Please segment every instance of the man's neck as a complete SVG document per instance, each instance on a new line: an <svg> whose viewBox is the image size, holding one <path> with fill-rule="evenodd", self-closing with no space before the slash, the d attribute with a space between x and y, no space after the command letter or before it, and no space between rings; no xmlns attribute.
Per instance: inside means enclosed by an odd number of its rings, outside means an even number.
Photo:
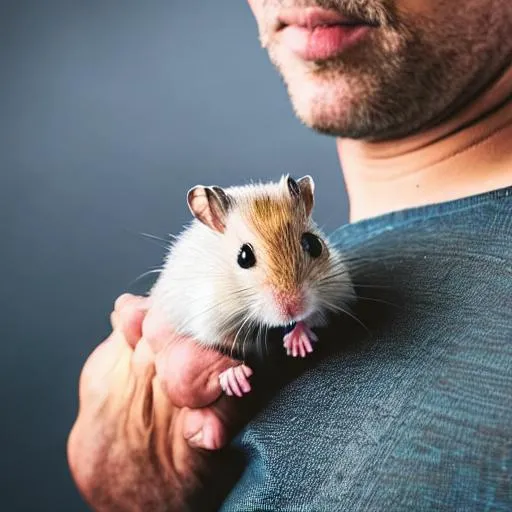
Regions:
<svg viewBox="0 0 512 512"><path fill-rule="evenodd" d="M337 145L338 151L350 202L350 218L352 222L407 208L437 203L469 196L512 185L512 67L497 82L468 107L449 120L430 130L399 140L380 142L369 142L338 138Z"/></svg>

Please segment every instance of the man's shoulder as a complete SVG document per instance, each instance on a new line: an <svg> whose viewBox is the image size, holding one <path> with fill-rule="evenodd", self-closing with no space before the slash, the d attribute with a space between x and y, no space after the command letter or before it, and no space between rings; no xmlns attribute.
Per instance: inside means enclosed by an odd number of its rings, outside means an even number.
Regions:
<svg viewBox="0 0 512 512"><path fill-rule="evenodd" d="M449 238L453 236L468 240L490 237L503 236L509 243L512 236L512 186L443 203L428 205L390 213L377 217L350 224L344 224L329 234L330 241L336 246L350 250L357 250L368 243L379 244L398 236L411 242L434 238L438 240L444 236Z"/></svg>

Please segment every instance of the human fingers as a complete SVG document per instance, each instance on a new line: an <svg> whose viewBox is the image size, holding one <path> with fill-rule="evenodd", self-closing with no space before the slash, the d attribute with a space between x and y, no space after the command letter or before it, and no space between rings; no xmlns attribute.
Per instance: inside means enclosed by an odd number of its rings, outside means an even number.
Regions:
<svg viewBox="0 0 512 512"><path fill-rule="evenodd" d="M111 321L113 328L122 331L126 341L133 349L142 336L142 324L149 308L149 299L146 297L137 296L129 294L123 294L115 300L114 310L111 315Z"/></svg>

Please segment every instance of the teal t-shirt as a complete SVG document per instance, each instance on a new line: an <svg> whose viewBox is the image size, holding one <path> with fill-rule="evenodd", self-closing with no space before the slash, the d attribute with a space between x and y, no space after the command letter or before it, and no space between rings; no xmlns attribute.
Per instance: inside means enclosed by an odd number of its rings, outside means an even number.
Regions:
<svg viewBox="0 0 512 512"><path fill-rule="evenodd" d="M475 511L512 511L512 187L441 204L401 211L341 227L330 238L347 256L359 298L350 316L337 318L321 335L312 358L302 362L285 357L272 369L277 376L283 363L301 369L298 377L288 380L234 441L232 449L245 458L242 475L224 502L223 511L342 511L346 512L442 510Z"/></svg>

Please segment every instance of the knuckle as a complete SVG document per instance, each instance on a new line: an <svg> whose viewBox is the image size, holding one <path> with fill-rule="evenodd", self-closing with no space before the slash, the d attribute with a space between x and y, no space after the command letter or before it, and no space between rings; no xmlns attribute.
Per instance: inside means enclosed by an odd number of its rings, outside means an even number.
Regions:
<svg viewBox="0 0 512 512"><path fill-rule="evenodd" d="M129 304L138 298L134 295L129 293L125 293L121 295L115 300L114 306L114 310L118 311L122 310Z"/></svg>

